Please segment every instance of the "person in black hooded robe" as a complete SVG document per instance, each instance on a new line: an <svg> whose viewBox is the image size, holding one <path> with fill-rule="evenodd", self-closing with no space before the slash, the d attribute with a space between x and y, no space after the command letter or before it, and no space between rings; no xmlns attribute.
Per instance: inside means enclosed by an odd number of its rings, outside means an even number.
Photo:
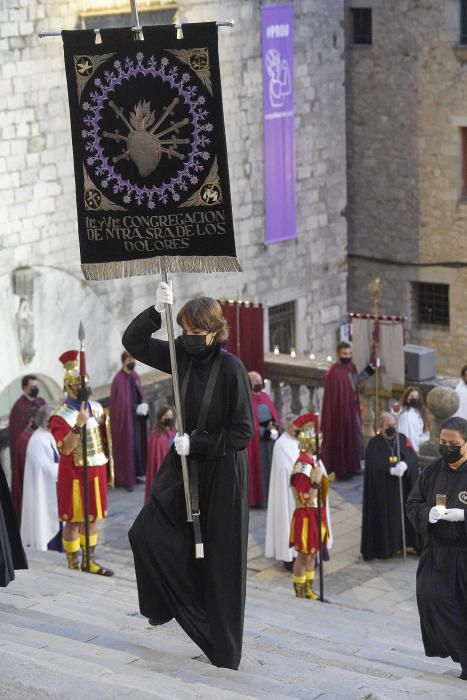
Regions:
<svg viewBox="0 0 467 700"><path fill-rule="evenodd" d="M396 419L390 412L382 412L379 433L370 439L366 448L365 459L362 518L361 553L365 560L390 558L402 549L402 520L400 496L400 479L402 484L403 496L403 513L406 535L406 546L415 548L417 552L420 547L417 536L405 513L405 504L409 493L418 477L417 457L407 437L402 433L396 434Z"/></svg>
<svg viewBox="0 0 467 700"><path fill-rule="evenodd" d="M15 570L28 568L27 562L21 540L16 514L8 485L2 466L0 465L0 587L6 587L15 577Z"/></svg>
<svg viewBox="0 0 467 700"><path fill-rule="evenodd" d="M150 497L137 518L129 533L135 564L140 610L153 625L162 624L174 618L215 666L237 669L241 658L246 583L249 501L248 466L246 446L254 431L250 386L246 370L238 358L222 349L221 344L227 339L227 329L220 305L212 298L199 298L188 302L176 317L184 332L175 342L186 435L178 435L152 484ZM156 306L148 309L135 318L124 333L123 345L139 361L167 373L171 372L168 342L150 338L161 326L161 313L165 303L173 303L172 288L161 282L156 293ZM189 461L198 464L200 522L204 545L204 559L194 559L193 526L187 522L180 458L178 454L186 454ZM199 429L199 416L210 374L216 364L218 372L203 431Z"/></svg>
<svg viewBox="0 0 467 700"><path fill-rule="evenodd" d="M426 466L409 496L407 503L407 514L416 529L425 540L424 548L418 565L416 590L422 637L426 655L430 657L451 657L453 661L461 664L462 671L460 678L467 681L467 452L467 421L459 417L451 417L442 424L440 435L440 456ZM445 496L445 506L437 503L437 495Z"/></svg>

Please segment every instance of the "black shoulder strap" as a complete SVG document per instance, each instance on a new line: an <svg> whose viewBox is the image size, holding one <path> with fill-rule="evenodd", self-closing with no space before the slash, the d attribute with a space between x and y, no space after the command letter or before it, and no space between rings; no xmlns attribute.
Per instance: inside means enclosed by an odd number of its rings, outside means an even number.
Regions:
<svg viewBox="0 0 467 700"><path fill-rule="evenodd" d="M221 351L220 349L212 366L205 390L197 424L197 431L205 431L207 416L220 368L221 360Z"/></svg>
<svg viewBox="0 0 467 700"><path fill-rule="evenodd" d="M186 399L188 386L192 368L192 362L190 361L187 366L185 372L182 383L180 393L181 404L182 414L182 422L185 429L186 405Z"/></svg>

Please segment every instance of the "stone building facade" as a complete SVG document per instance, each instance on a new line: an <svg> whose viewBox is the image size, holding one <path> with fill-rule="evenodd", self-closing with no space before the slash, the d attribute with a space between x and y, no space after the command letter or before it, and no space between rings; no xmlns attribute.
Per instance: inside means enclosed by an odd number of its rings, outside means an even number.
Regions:
<svg viewBox="0 0 467 700"><path fill-rule="evenodd" d="M467 275L467 202L463 188L467 153L462 128L467 126L467 56L461 42L461 0L397 0L347 0L345 9L348 172L349 284L349 306L354 310L367 310L370 305L368 283L378 275L383 281L382 311L407 315L407 342L436 347L438 372L456 374L466 361L467 319L465 304ZM371 43L365 42L365 37L355 35L357 21L364 30L371 14Z"/></svg>
<svg viewBox="0 0 467 700"><path fill-rule="evenodd" d="M78 322L84 320L88 338L89 368L94 386L108 383L119 365L122 332L134 315L154 302L157 278L145 277L90 284L82 278L79 258L70 131L61 38L38 39L37 31L79 27L82 15L128 10L129 0L4 0L0 12L0 86L1 90L0 193L3 220L0 232L0 331L1 343L0 415L4 414L18 392L18 378L31 371L41 376L44 392L53 395L60 391L62 373L57 357L62 351L77 345ZM295 77L298 240L268 246L264 244L263 143L262 110L261 0L187 0L180 9L184 22L235 18L235 28L220 30L220 50L225 118L238 256L244 268L243 274L174 276L174 285L177 307L191 296L200 294L262 302L266 309L287 302L295 302L296 347L299 352L312 351L323 356L334 347L337 327L346 310L347 254L346 220L341 216L346 200L343 0L295 0ZM139 0L140 12L151 7L171 9L175 3Z"/></svg>

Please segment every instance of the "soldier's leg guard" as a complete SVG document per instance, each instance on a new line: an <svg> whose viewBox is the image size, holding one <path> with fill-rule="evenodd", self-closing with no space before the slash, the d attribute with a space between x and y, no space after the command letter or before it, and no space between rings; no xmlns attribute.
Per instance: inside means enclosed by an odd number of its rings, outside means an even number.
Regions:
<svg viewBox="0 0 467 700"><path fill-rule="evenodd" d="M296 597L299 598L303 597L305 584L306 580L305 576L295 576L295 574L292 578L293 582L293 585Z"/></svg>
<svg viewBox="0 0 467 700"><path fill-rule="evenodd" d="M97 534L93 534L89 536L89 568L87 565L85 541L85 533L80 533L80 540L82 551L82 557L81 570L90 573L109 577L114 575L113 571L102 566L94 560L94 554L97 543Z"/></svg>
<svg viewBox="0 0 467 700"><path fill-rule="evenodd" d="M316 601L319 597L313 590L312 585L315 575L315 571L306 571L305 576L305 597Z"/></svg>
<svg viewBox="0 0 467 700"><path fill-rule="evenodd" d="M63 547L65 552L69 569L76 570L80 570L79 554L80 546L80 540L81 539L77 538L73 540L62 540Z"/></svg>

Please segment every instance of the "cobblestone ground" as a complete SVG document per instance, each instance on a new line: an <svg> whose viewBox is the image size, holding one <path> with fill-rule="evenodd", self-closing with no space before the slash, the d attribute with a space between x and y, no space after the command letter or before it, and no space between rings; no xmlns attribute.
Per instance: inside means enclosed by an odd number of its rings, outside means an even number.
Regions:
<svg viewBox="0 0 467 700"><path fill-rule="evenodd" d="M409 554L406 563L400 556L387 561L377 560L366 562L360 557L361 508L363 485L363 477L356 477L349 482L332 482L330 494L331 516L334 544L330 554L330 561L325 564L325 598L334 602L343 602L376 611L400 605L403 600L415 606L415 581L416 557ZM266 509L250 509L250 530L248 554L248 576L250 581L267 582L269 586L280 589L290 587L290 573L286 571L282 563L264 557ZM106 547L116 550L130 552L127 532L143 503L144 487L141 483L130 493L122 489L116 489L109 492L109 516L103 527L103 541ZM387 588L386 595L380 596L381 590ZM388 584L384 587L384 582L388 577Z"/></svg>

